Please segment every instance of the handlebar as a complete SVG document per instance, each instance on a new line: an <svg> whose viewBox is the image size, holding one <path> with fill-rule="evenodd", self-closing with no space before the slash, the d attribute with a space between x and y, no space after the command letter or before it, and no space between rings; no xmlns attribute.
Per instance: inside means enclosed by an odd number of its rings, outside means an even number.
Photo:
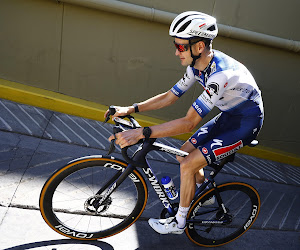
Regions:
<svg viewBox="0 0 300 250"><path fill-rule="evenodd" d="M115 122L115 126L113 128L113 133L114 135L120 132L126 131L128 129L132 129L141 128L140 124L136 121L134 117L130 115L125 115L127 116L116 117L112 120ZM135 161L131 158L129 157L127 152L129 147L134 146L132 145L122 148L121 151L122 155L125 160L126 161L130 164L134 166L138 166L143 167L147 163L143 163ZM106 123L110 118L110 116L114 115L116 112L116 107L114 106L109 106L109 111L105 119L104 123ZM115 143L114 143L116 139L112 139L108 153L109 154L113 153L115 149ZM144 143L146 142L146 141L142 139L135 144L134 145ZM148 142L152 145L155 140L156 139L151 139L147 141ZM123 119L127 118L130 122L126 120Z"/></svg>

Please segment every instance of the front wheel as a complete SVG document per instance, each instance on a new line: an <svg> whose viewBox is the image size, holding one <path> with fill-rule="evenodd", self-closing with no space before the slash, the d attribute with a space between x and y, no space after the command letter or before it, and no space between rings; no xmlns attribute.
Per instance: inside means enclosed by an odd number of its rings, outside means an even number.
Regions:
<svg viewBox="0 0 300 250"><path fill-rule="evenodd" d="M251 227L258 215L260 208L260 197L256 190L251 186L244 183L237 182L223 184L217 187L219 193L225 206L226 212L225 214L223 208L218 203L216 199L213 203L209 202L214 195L214 190L212 189L200 196L192 205L187 216L187 226L186 233L190 240L194 242L195 244L206 247L214 247L226 244L236 239L246 232Z"/></svg>
<svg viewBox="0 0 300 250"><path fill-rule="evenodd" d="M57 232L65 236L75 239L79 239L94 240L111 236L122 231L134 223L142 213L146 205L148 195L145 181L141 174L135 169L111 195L107 197L100 207L95 208L96 201L102 198L101 195L95 195L108 181L122 173L128 165L125 162L108 157L96 156L91 156L74 160L55 172L46 182L41 192L40 199L40 210L43 218L50 227ZM107 186L110 187L112 183Z"/></svg>

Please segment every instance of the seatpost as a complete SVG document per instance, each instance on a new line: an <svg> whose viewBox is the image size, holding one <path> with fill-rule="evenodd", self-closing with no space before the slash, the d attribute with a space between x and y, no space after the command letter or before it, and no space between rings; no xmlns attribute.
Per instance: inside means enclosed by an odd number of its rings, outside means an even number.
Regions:
<svg viewBox="0 0 300 250"><path fill-rule="evenodd" d="M230 155L223 159L221 161L218 165L218 163L213 163L209 165L209 166L213 168L214 170L210 172L210 174L206 179L203 184L200 188L201 189L197 189L195 195L196 196L204 190L206 186L210 183L215 187L214 179L216 176L221 170L226 163L231 162L233 161L235 157L235 153L231 155Z"/></svg>
<svg viewBox="0 0 300 250"><path fill-rule="evenodd" d="M209 166L213 168L215 170L211 172L210 176L213 178L219 173L226 163L227 164L229 162L233 162L235 158L235 154L235 153L228 156L221 160L221 162L219 164L215 163L210 164Z"/></svg>

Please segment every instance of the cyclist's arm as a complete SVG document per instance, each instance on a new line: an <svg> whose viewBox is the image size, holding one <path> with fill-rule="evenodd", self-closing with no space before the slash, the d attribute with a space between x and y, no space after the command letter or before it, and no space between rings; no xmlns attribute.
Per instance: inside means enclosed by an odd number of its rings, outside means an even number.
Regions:
<svg viewBox="0 0 300 250"><path fill-rule="evenodd" d="M202 119L198 114L192 106L188 111L185 117L161 124L150 127L152 131L151 138L156 138L167 137L181 134L191 132ZM116 134L116 142L118 144L123 148L124 147L132 145L138 142L139 140L144 138L143 133L143 127L138 129L130 130ZM109 139L110 140L114 139L115 137L113 134Z"/></svg>
<svg viewBox="0 0 300 250"><path fill-rule="evenodd" d="M184 117L167 122L162 124L156 125L151 127L152 132L151 137L153 138L157 138L173 136L186 133L192 132L193 130L198 124L203 119L198 114L193 107L190 107L185 117Z"/></svg>
<svg viewBox="0 0 300 250"><path fill-rule="evenodd" d="M139 111L142 112L147 111L160 109L171 105L175 103L179 98L180 97L175 96L170 90L166 92L158 95L147 100L143 102L137 103L138 105Z"/></svg>
<svg viewBox="0 0 300 250"><path fill-rule="evenodd" d="M175 95L170 90L166 92L153 97L148 99L148 100L138 103L137 103L139 111L140 112L141 112L160 109L168 106L176 102L176 101L180 98ZM128 115L135 112L135 110L133 106L123 107L115 106L117 111L113 116L114 117L123 116ZM107 110L104 116L105 117L107 116L108 110Z"/></svg>
<svg viewBox="0 0 300 250"><path fill-rule="evenodd" d="M154 110L169 106L170 105L176 102L195 82L195 79L192 68L188 66L184 75L170 90L162 94L156 96L138 104L140 112L141 111L145 111Z"/></svg>
<svg viewBox="0 0 300 250"><path fill-rule="evenodd" d="M173 104L194 84L195 80L192 68L191 67L187 67L186 72L182 78L168 91L166 92L153 97L145 101L138 103L137 103L139 111L140 112L160 109L168 106ZM123 107L116 106L117 110L117 112L113 117L119 116L123 116L128 115L135 112L135 110L133 106ZM105 118L107 116L108 110L105 114Z"/></svg>

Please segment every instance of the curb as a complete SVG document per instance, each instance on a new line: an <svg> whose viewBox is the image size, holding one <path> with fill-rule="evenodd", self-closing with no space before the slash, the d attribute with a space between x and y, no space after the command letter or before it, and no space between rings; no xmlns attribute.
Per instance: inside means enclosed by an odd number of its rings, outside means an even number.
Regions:
<svg viewBox="0 0 300 250"><path fill-rule="evenodd" d="M0 79L0 98L38 107L85 118L100 121L104 121L104 115L108 107L94 102L88 101L78 98L68 96L63 94L26 85L2 79ZM283 163L296 166L300 166L300 158L292 154L261 146L254 147L256 148L245 147L239 150L240 153L249 155L264 159ZM165 122L165 121L138 114L134 114L141 126L151 126ZM173 137L177 139L186 140L194 133L191 133Z"/></svg>

